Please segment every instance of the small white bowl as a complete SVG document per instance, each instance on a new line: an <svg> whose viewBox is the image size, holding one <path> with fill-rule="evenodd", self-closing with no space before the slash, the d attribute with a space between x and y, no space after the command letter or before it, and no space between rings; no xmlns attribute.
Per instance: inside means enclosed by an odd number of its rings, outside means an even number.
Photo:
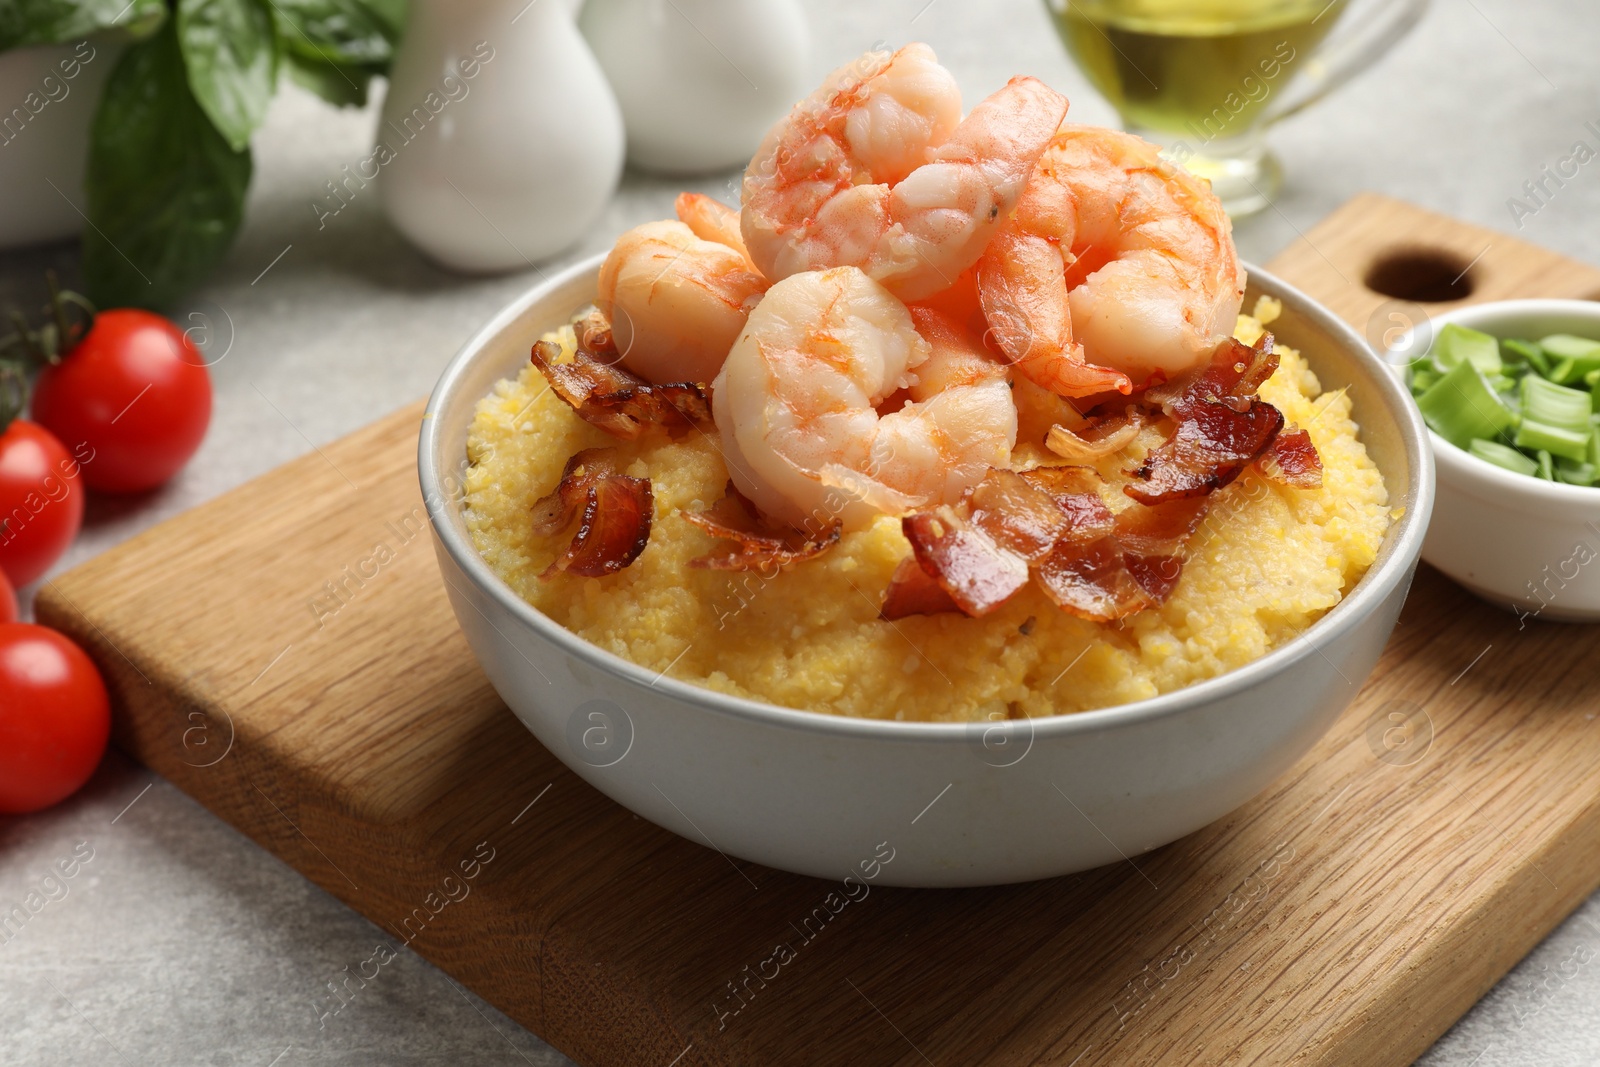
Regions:
<svg viewBox="0 0 1600 1067"><path fill-rule="evenodd" d="M1600 620L1600 488L1550 482L1505 470L1461 450L1430 430L1437 471L1437 500L1422 552L1426 561L1483 599L1527 618L1579 622ZM1467 306L1430 319L1431 337L1450 322L1504 339L1534 340L1559 332L1600 339L1600 303L1565 299L1522 299ZM1405 365L1397 356L1419 346L1408 337L1389 350L1391 367L1403 378Z"/></svg>
<svg viewBox="0 0 1600 1067"><path fill-rule="evenodd" d="M1303 352L1327 389L1349 388L1364 444L1389 485L1391 505L1404 508L1366 574L1339 604L1296 639L1225 675L1137 703L1039 719L961 724L856 719L779 707L700 688L621 659L565 629L521 599L478 555L462 514L467 435L477 400L528 363L530 343L594 297L598 256L551 278L504 309L453 358L430 399L419 439L419 475L443 578L461 630L493 686L530 731L577 775L630 810L690 840L743 859L803 874L918 887L983 885L1039 879L1121 861L1189 834L1244 803L1301 758L1356 696L1390 635L1415 569L1433 498L1433 468L1421 418L1400 383L1347 324L1280 280L1251 266L1246 307L1260 294L1277 297L1285 309L1273 332Z"/></svg>

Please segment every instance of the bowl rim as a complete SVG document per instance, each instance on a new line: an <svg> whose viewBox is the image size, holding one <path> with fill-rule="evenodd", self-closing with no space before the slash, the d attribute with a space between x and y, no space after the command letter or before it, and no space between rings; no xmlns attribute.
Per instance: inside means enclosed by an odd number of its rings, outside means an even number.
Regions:
<svg viewBox="0 0 1600 1067"><path fill-rule="evenodd" d="M444 490L438 461L442 420L434 414L462 403L475 405L482 396L460 396L468 370L501 333L538 302L584 273L595 273L604 254L585 259L545 279L509 303L467 341L448 363L424 409L418 443L418 474L430 526L438 543L473 586L539 637L591 667L638 688L651 689L694 706L745 721L810 733L894 743L969 743L974 734L1014 722L1028 724L1028 741L1061 738L1142 725L1240 695L1263 679L1323 653L1320 649L1364 622L1411 573L1420 557L1435 490L1432 449L1425 447L1427 429L1406 388L1352 327L1307 295L1253 264L1242 264L1258 288L1343 345L1356 360L1368 363L1378 402L1393 412L1412 485L1391 490L1391 500L1412 498L1373 564L1344 598L1300 635L1236 669L1167 693L1122 705L1018 720L958 722L930 722L859 718L785 707L715 691L647 669L589 642L534 608L493 572L471 543L450 521L451 498Z"/></svg>
<svg viewBox="0 0 1600 1067"><path fill-rule="evenodd" d="M1581 486L1543 480L1503 469L1460 448L1428 427L1427 432L1438 464L1457 480L1475 480L1501 494L1510 494L1522 503L1600 505L1600 486ZM1430 329L1435 333L1444 325L1452 323L1477 329L1503 340L1507 335L1490 326L1497 318L1525 315L1570 315L1590 319L1600 335L1600 302L1563 298L1518 298L1464 305L1428 318ZM1406 346L1403 339L1385 349L1384 362L1400 379L1408 394L1410 389L1404 382L1405 365L1392 363L1388 357Z"/></svg>

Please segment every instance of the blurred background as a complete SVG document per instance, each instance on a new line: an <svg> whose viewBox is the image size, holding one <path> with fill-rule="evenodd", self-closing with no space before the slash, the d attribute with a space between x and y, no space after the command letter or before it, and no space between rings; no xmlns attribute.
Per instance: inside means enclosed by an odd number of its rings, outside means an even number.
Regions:
<svg viewBox="0 0 1600 1067"><path fill-rule="evenodd" d="M504 303L564 265L605 250L623 229L671 214L673 197L684 188L736 202L738 166L684 178L626 169L611 197L583 200L609 181L605 116L577 97L551 106L587 123L590 178L575 171L535 233L491 224L504 248L454 248L428 225L447 209L384 206L375 186L346 180L374 151L389 86L351 63L361 86L306 88L341 72L302 62L299 78L281 77L260 115L236 115L253 161L237 237L200 272L173 285L164 307L181 326L200 330L216 396L209 436L187 469L164 487L138 495L91 496L82 534L53 569L57 571L427 394L448 357ZM95 849L83 875L14 942L0 945L0 1062L27 1064L83 1062L254 1064L566 1063L563 1058L408 951L335 1020L322 1021L313 1006L327 980L370 954L381 932L158 779L114 754L77 798L37 816L0 819L0 902L22 897L79 840ZM1370 71L1270 132L1283 180L1260 179L1260 202L1234 225L1241 256L1263 263L1357 191L1376 190L1600 264L1600 168L1585 168L1537 201L1524 188L1582 141L1600 148L1600 69L1593 60L1600 10L1582 0L1438 0ZM926 40L958 79L969 105L1017 74L1035 75L1070 96L1074 121L1120 125L1121 117L1067 54L1043 0L806 0L796 28L757 42L764 66L810 90L828 71L871 48ZM1600 906L1592 900L1438 1044L1427 1065L1589 1063L1600 1059L1600 976L1586 968L1545 996L1545 975L1600 938ZM47 268L73 288L93 282L76 239L0 251L0 305L34 309L44 300ZM502 112L483 167L574 169L540 151L514 112ZM573 31L567 0L536 0L504 9L558 43ZM710 49L697 63L724 64L759 93L731 40L719 48L716 26L691 27ZM631 10L682 18L673 0L618 6L624 30ZM419 97L445 74L419 52L414 75ZM463 121L477 103L469 93L442 106L437 122ZM582 226L553 253L538 241L566 220ZM67 101L38 112L21 137L42 136ZM465 227L488 214L465 195L449 217ZM71 188L54 191L81 217L91 205ZM18 205L34 194L10 176L4 194ZM91 262L110 292L127 280ZM364 96L365 103L335 108L324 96ZM88 97L95 68L96 58L75 90Z"/></svg>

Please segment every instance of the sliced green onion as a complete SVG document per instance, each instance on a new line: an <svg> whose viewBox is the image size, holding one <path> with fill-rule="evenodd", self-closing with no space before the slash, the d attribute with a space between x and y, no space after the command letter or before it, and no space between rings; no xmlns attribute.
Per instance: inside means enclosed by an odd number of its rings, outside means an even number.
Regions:
<svg viewBox="0 0 1600 1067"><path fill-rule="evenodd" d="M1589 375L1600 371L1600 355L1592 358L1577 359L1567 358L1559 360L1547 376L1551 380L1564 385L1572 384L1583 380Z"/></svg>
<svg viewBox="0 0 1600 1067"><path fill-rule="evenodd" d="M1539 345L1553 360L1572 359L1600 359L1600 342L1568 334L1555 334L1540 339Z"/></svg>
<svg viewBox="0 0 1600 1067"><path fill-rule="evenodd" d="M1480 370L1470 362L1462 361L1431 385L1416 401L1429 426L1457 447L1467 449L1474 438L1493 439L1513 427L1516 416L1494 391Z"/></svg>
<svg viewBox="0 0 1600 1067"><path fill-rule="evenodd" d="M1600 470L1592 461L1577 462L1561 457L1555 460L1555 479L1568 484L1587 486L1595 485L1597 474Z"/></svg>
<svg viewBox="0 0 1600 1067"><path fill-rule="evenodd" d="M1550 373L1551 365L1549 358L1537 343L1513 339L1503 339L1500 343L1503 351L1509 352L1521 358L1533 369L1546 376Z"/></svg>
<svg viewBox="0 0 1600 1067"><path fill-rule="evenodd" d="M1406 377L1413 395L1418 395L1423 392L1438 379L1439 375L1428 355L1412 359L1407 365Z"/></svg>
<svg viewBox="0 0 1600 1067"><path fill-rule="evenodd" d="M1600 415L1593 396L1600 392L1600 340L1555 333L1536 342L1514 338L1501 339L1454 324L1446 324L1425 356L1412 360L1407 367L1408 386L1430 428L1479 459L1522 475L1586 487L1600 487Z"/></svg>
<svg viewBox="0 0 1600 1067"><path fill-rule="evenodd" d="M1494 441L1476 439L1471 442L1468 450L1473 456L1515 473L1532 476L1537 474L1540 465L1534 460L1529 458L1514 448Z"/></svg>
<svg viewBox="0 0 1600 1067"><path fill-rule="evenodd" d="M1590 394L1584 391L1555 384L1538 378L1528 377L1522 381L1522 397L1526 417L1560 427L1582 432L1592 428L1594 411Z"/></svg>
<svg viewBox="0 0 1600 1067"><path fill-rule="evenodd" d="M1589 451L1590 435L1578 433L1549 426L1538 421L1525 419L1515 435L1514 442L1519 448L1549 451L1557 455L1575 459L1585 459Z"/></svg>
<svg viewBox="0 0 1600 1067"><path fill-rule="evenodd" d="M1539 345L1550 358L1551 367L1545 377L1564 386L1568 386L1594 372L1600 370L1600 341L1592 341L1588 338L1575 338L1571 333L1555 333L1539 341Z"/></svg>
<svg viewBox="0 0 1600 1067"><path fill-rule="evenodd" d="M1580 390L1564 387L1534 376L1522 379L1522 421L1517 431L1514 443L1520 448L1541 449L1578 461L1586 460L1593 434L1591 394Z"/></svg>
<svg viewBox="0 0 1600 1067"><path fill-rule="evenodd" d="M1434 343L1432 354L1435 363L1441 371L1448 371L1464 362L1470 363L1487 375L1497 374L1502 368L1499 342L1491 335L1450 322L1442 328Z"/></svg>

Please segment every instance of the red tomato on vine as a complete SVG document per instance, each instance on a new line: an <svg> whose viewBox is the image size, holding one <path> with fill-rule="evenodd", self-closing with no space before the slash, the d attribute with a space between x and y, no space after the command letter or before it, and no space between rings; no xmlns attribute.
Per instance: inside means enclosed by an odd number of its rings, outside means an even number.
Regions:
<svg viewBox="0 0 1600 1067"><path fill-rule="evenodd" d="M86 333L55 362L44 365L33 387L32 416L81 455L83 480L93 489L121 494L152 489L170 480L198 450L208 428L212 406L212 387L203 357L187 335L168 319L141 309L113 309L95 315Z"/></svg>
<svg viewBox="0 0 1600 1067"><path fill-rule="evenodd" d="M104 752L109 735L110 717L108 692L97 669L87 655L67 637L41 626L16 622L0 624L0 813L24 813L48 807L71 795L92 775Z"/></svg>
<svg viewBox="0 0 1600 1067"><path fill-rule="evenodd" d="M0 434L0 567L13 587L27 586L42 576L70 546L81 525L84 507L84 491L78 463L54 435L33 422L15 418Z"/></svg>

